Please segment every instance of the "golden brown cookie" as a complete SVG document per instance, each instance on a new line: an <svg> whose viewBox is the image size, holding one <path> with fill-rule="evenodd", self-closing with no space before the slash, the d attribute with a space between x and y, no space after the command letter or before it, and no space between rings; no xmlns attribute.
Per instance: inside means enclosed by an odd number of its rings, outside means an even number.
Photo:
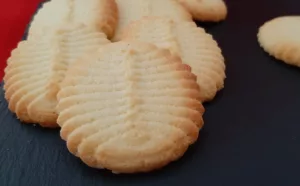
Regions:
<svg viewBox="0 0 300 186"><path fill-rule="evenodd" d="M225 71L225 65L221 50L216 42L210 34L206 33L204 29L199 27L192 21L177 23L170 19L165 17L146 17L134 22L125 29L122 38L123 40L134 39L155 44L156 46L170 50L174 54L179 55L182 59L183 63L187 64L192 67L192 71L197 77L197 81L200 86L201 92L201 101L209 101L213 99L218 91L224 87Z"/></svg>
<svg viewBox="0 0 300 186"><path fill-rule="evenodd" d="M42 8L38 12L34 17L29 30L29 37L37 35L44 35L48 32L54 31L64 25L72 23L75 24L84 24L89 27L94 27L98 30L105 33L110 38L113 36L118 19L118 13L116 4L114 0L53 0L43 4Z"/></svg>
<svg viewBox="0 0 300 186"><path fill-rule="evenodd" d="M217 22L223 20L227 17L227 7L224 1L222 0L176 0L180 3L190 12L195 20Z"/></svg>
<svg viewBox="0 0 300 186"><path fill-rule="evenodd" d="M25 41L20 42L17 48L13 50L6 67L4 81L5 97L8 101L10 110L15 113L20 120L26 123L38 123L45 127L57 127L56 121L57 117L56 108L57 101L56 96L60 86L60 82L64 79L64 75L69 66L80 57L90 51L94 50L104 44L110 43L106 38L106 35L95 30L81 25L76 26L68 26L46 37L37 38L33 37Z"/></svg>
<svg viewBox="0 0 300 186"><path fill-rule="evenodd" d="M174 0L116 0L118 8L119 14L119 20L115 35L112 41L119 41L122 32L125 27L133 21L139 20L141 18L145 16L167 16L174 20L178 22L183 21L191 21L192 19L190 13L177 2Z"/></svg>
<svg viewBox="0 0 300 186"><path fill-rule="evenodd" d="M258 40L261 47L267 52L271 55L280 60L288 64L300 67L300 54L299 56L300 50L300 16L281 16L283 17L278 17L268 21L259 28L258 36Z"/></svg>
<svg viewBox="0 0 300 186"><path fill-rule="evenodd" d="M107 45L85 59L73 65L68 71L58 96L58 110L59 114L58 123L61 127L61 137L67 141L67 146L70 152L78 157L90 167L108 169L118 173L128 173L145 172L158 169L179 158L184 154L188 147L196 141L200 130L203 124L202 116L204 109L199 100L199 87L196 81L196 76L190 72L190 67L182 63L179 57L170 54L169 50L159 49L153 45L134 41L122 41Z"/></svg>

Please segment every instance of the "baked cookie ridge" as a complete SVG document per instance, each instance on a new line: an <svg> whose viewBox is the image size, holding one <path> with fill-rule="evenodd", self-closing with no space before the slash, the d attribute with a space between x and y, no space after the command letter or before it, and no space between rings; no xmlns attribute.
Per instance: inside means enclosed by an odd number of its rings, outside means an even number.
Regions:
<svg viewBox="0 0 300 186"><path fill-rule="evenodd" d="M145 16L167 16L174 20L178 22L183 21L191 21L192 17L190 13L175 0L145 0L141 1L131 0L116 0L119 12L119 20L117 28L114 36L112 40L115 41L119 41L124 28L133 21L138 20ZM164 7L168 7L167 9Z"/></svg>
<svg viewBox="0 0 300 186"><path fill-rule="evenodd" d="M97 31L95 28L90 28L83 25L69 24L54 32L46 36L48 37L32 37L25 41L16 48L9 59L7 67L5 71L5 96L9 103L9 109L17 115L19 119L27 123L37 123L44 127L58 127L56 120L58 116L56 112L57 98L57 94L60 88L60 84L63 79L70 65L82 56L94 51L103 45L110 43L105 34Z"/></svg>
<svg viewBox="0 0 300 186"><path fill-rule="evenodd" d="M62 27L66 24L72 23L75 24L83 24L88 27L92 27L100 32L104 32L110 39L113 35L117 24L118 18L118 11L115 0L84 0L86 1L78 0L52 0L52 1L44 3L41 9L37 13L34 17L29 29L28 37L39 37L47 35L50 32L54 32Z"/></svg>
<svg viewBox="0 0 300 186"><path fill-rule="evenodd" d="M201 90L202 101L209 101L213 99L218 91L224 87L224 81L226 77L225 72L226 68L222 52L217 43L210 34L206 33L204 29L199 27L192 21L180 22L179 23L172 20L167 17L157 16L148 16L150 17L145 17L137 21L133 22L127 27L124 30L122 37L123 40L137 40L154 44L158 47L170 50L172 54L179 56L182 60L183 63L187 64L192 68L192 72L197 76L197 80Z"/></svg>

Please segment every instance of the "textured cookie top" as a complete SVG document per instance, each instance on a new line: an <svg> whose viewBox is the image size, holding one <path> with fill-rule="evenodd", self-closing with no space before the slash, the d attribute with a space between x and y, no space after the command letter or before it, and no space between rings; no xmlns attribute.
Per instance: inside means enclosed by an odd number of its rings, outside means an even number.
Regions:
<svg viewBox="0 0 300 186"><path fill-rule="evenodd" d="M63 28L44 37L37 38L33 37L19 43L18 47L12 51L10 58L8 60L4 78L5 84L5 96L9 103L9 108L11 111L16 113L19 119L27 123L38 123L46 127L57 127L56 123L57 115L55 110L57 101L56 99L56 95L60 87L60 83L64 78L65 72L72 63L80 57L88 52L97 48L104 44L110 43L106 38L106 35L90 28L80 25L67 25Z"/></svg>
<svg viewBox="0 0 300 186"><path fill-rule="evenodd" d="M269 53L278 59L282 60L287 63L293 65L300 66L300 54L299 56L300 50L300 16L284 16L282 17L278 17L271 20L262 25L259 29L258 36L258 41L265 51Z"/></svg>
<svg viewBox="0 0 300 186"><path fill-rule="evenodd" d="M119 16L119 20L116 32L114 37L113 40L116 41L120 40L120 35L123 30L126 26L133 21L138 20L144 16L167 16L176 21L188 21L192 20L191 14L176 1L174 0L116 0L117 6L118 6Z"/></svg>
<svg viewBox="0 0 300 186"><path fill-rule="evenodd" d="M58 122L61 127L61 137L67 141L67 145L70 152L78 156L89 166L99 168L103 167L115 172L126 173L143 172L159 168L181 157L190 144L194 143L203 124L202 116L204 109L199 100L199 88L196 82L196 77L190 71L190 67L181 63L179 58L170 54L168 50L159 49L152 45L134 41L122 42L107 45L98 50L98 52L72 66L62 84L62 88L58 95L59 101L58 107L59 115Z"/></svg>
<svg viewBox="0 0 300 186"><path fill-rule="evenodd" d="M118 13L116 4L114 0L53 0L43 4L42 8L40 9L34 17L29 30L29 38L33 35L43 35L47 32L55 30L66 24L72 23L75 24L84 24L87 26L96 28L100 31L106 33L109 38L113 36L117 21L118 17Z"/></svg>
<svg viewBox="0 0 300 186"><path fill-rule="evenodd" d="M223 0L176 0L179 2L191 13L194 19L201 21L213 21L215 22L220 21L226 18L227 14L227 9L226 5Z"/></svg>
<svg viewBox="0 0 300 186"><path fill-rule="evenodd" d="M169 49L172 53L181 57L183 62L192 67L192 72L198 76L197 81L200 85L202 101L208 101L214 98L217 91L223 88L225 76L225 66L223 57L220 49L210 34L207 34L204 29L200 28L192 21L180 22L176 22L166 17L145 17L137 21L133 22L126 28L125 28L121 38L124 40L130 39L128 40L134 39L154 44L159 47Z"/></svg>

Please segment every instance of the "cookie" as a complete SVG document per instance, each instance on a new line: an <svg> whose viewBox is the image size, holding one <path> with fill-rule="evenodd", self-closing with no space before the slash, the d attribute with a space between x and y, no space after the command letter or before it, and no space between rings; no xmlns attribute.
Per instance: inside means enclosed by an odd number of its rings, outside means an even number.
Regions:
<svg viewBox="0 0 300 186"><path fill-rule="evenodd" d="M218 91L224 87L225 69L224 59L217 43L210 34L206 33L204 29L199 27L193 22L183 22L177 23L170 19L165 17L145 17L142 19L134 22L125 29L122 38L123 40L134 39L154 44L159 47L169 49L172 53L181 57L184 64L185 63L192 67L192 72L198 76L197 81L200 86L201 92L201 101L209 101L213 99Z"/></svg>
<svg viewBox="0 0 300 186"><path fill-rule="evenodd" d="M196 76L192 74L189 66L182 64L180 58L170 54L169 50L159 49L153 45L134 41L120 41L105 46L84 60L75 64L68 71L58 96L59 102L57 108L59 114L58 123L61 127L61 137L66 140L69 151L78 157L90 167L99 168L105 168L111 170L115 173L130 173L145 172L161 168L171 162L176 160L182 156L190 145L196 141L203 122L202 117L204 109L199 100L199 87L196 81Z"/></svg>
<svg viewBox="0 0 300 186"><path fill-rule="evenodd" d="M224 1L222 0L177 0L180 4L184 6L192 15L195 20L202 21L216 22L224 20L227 16L227 7Z"/></svg>
<svg viewBox="0 0 300 186"><path fill-rule="evenodd" d="M116 0L118 8L119 16L119 20L115 35L113 41L120 41L120 36L123 30L127 25L133 21L139 20L141 18L145 16L168 16L172 19L176 21L188 21L192 20L190 13L177 2L174 0Z"/></svg>
<svg viewBox="0 0 300 186"><path fill-rule="evenodd" d="M114 0L53 0L43 4L42 8L38 12L34 17L29 29L29 38L33 35L45 35L46 32L52 31L66 24L72 23L75 24L84 24L89 27L94 27L100 31L106 33L109 39L113 36L116 25L117 25L118 13L116 4Z"/></svg>
<svg viewBox="0 0 300 186"><path fill-rule="evenodd" d="M300 67L300 35L299 37L300 29L300 16L281 16L283 17L278 17L268 21L262 25L259 29L258 34L258 41L260 45L265 51L279 60L281 60L287 64L296 66Z"/></svg>
<svg viewBox="0 0 300 186"><path fill-rule="evenodd" d="M16 114L19 119L25 123L38 123L42 126L47 127L57 127L56 119L57 119L56 107L57 103L56 95L60 88L60 83L64 78L65 73L69 66L81 56L109 42L106 38L106 35L95 30L81 25L75 26L67 26L48 37L37 38L33 37L25 41L20 42L17 48L13 50L8 62L5 72L4 82L5 96L9 104L9 109Z"/></svg>

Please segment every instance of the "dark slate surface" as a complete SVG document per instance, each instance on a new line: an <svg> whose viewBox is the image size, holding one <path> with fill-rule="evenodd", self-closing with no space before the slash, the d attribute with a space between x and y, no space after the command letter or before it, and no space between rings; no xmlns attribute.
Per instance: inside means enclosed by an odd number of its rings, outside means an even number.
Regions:
<svg viewBox="0 0 300 186"><path fill-rule="evenodd" d="M259 48L256 37L258 27L266 21L276 16L292 14L300 14L300 0L228 0L229 16L225 22L218 24L210 24L202 25L213 35L222 48L227 64L227 72L226 87L211 104L206 104L205 126L197 143L191 147L183 158L159 171L147 174L131 175L114 175L107 171L96 170L86 166L68 152L65 146L65 142L60 139L58 130L47 130L33 125L22 125L7 109L7 104L4 100L2 90L0 95L0 186L7 186L89 186L120 185L173 186L192 185L215 186L300 186L299 174L300 160L300 118L299 114L300 102L300 73L299 69L281 63L270 57Z"/></svg>

